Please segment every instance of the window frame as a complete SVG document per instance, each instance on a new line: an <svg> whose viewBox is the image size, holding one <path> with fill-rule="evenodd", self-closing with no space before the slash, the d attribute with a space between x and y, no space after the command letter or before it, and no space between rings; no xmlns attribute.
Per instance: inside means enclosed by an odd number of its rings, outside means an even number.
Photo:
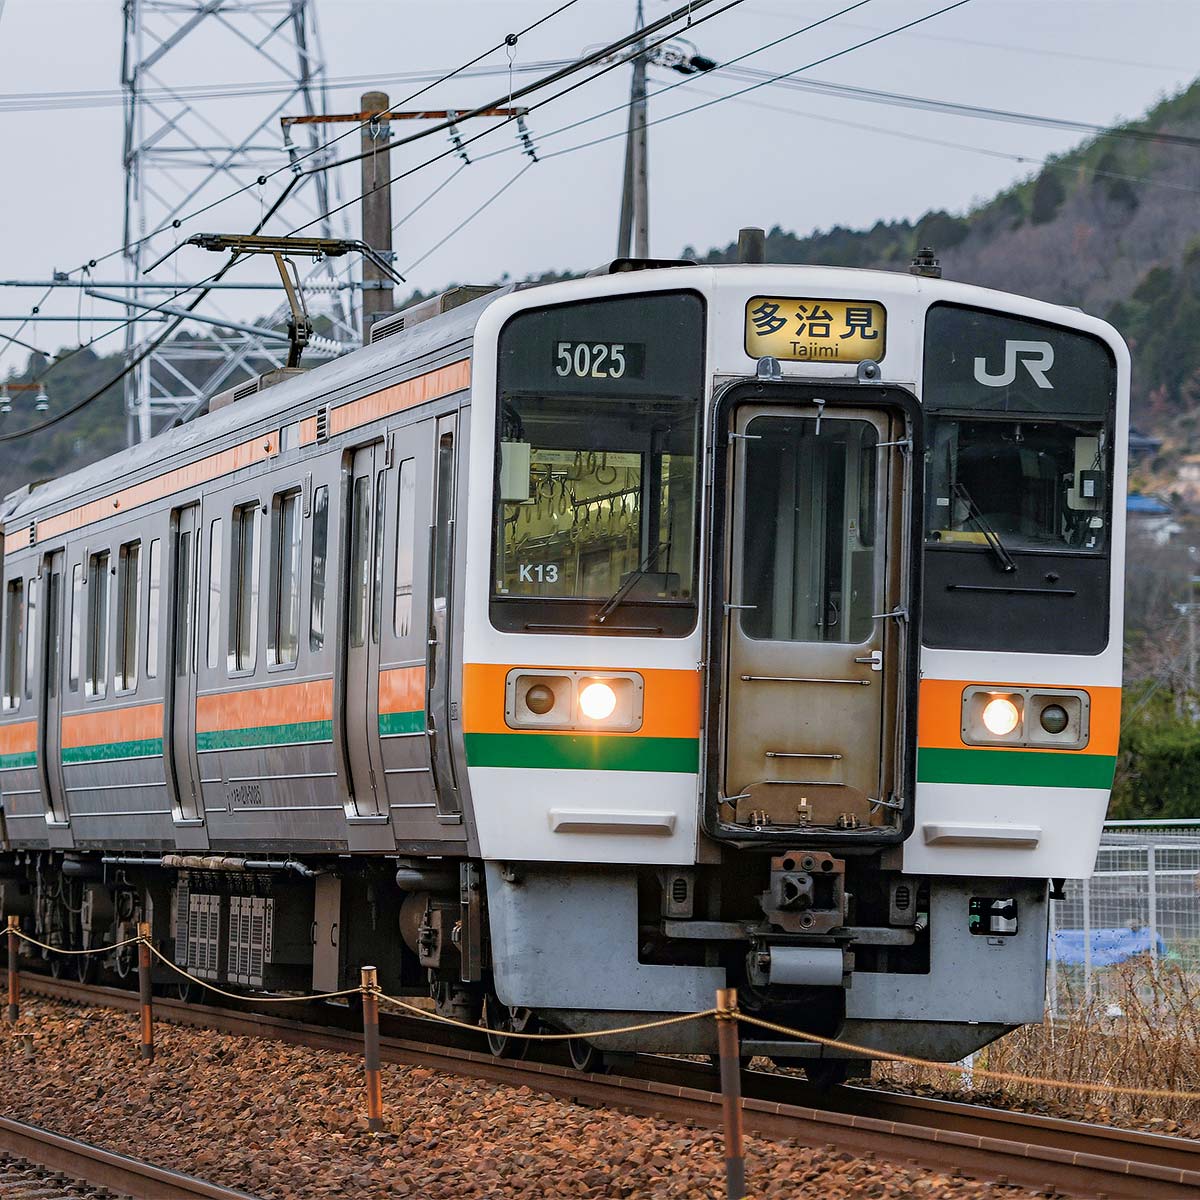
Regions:
<svg viewBox="0 0 1200 1200"><path fill-rule="evenodd" d="M75 694L79 693L83 670L83 639L84 599L85 595L83 561L71 564L70 611L68 618L68 645L67 650L68 672L68 692Z"/></svg>
<svg viewBox="0 0 1200 1200"><path fill-rule="evenodd" d="M417 461L415 455L399 460L396 468L397 484L395 510L396 514L396 529L392 544L393 554L392 593L392 632L396 640L405 641L415 633L414 619L415 607L416 561ZM406 499L405 489L406 479L411 485ZM406 572L406 576L402 582L402 563ZM404 609L404 624L401 626L402 605Z"/></svg>
<svg viewBox="0 0 1200 1200"><path fill-rule="evenodd" d="M162 626L162 538L152 538L149 544L147 556L147 604L145 678L157 679L159 675L161 652L160 642Z"/></svg>
<svg viewBox="0 0 1200 1200"><path fill-rule="evenodd" d="M113 686L115 695L126 695L136 692L139 681L139 651L141 627L140 599L142 575L141 538L120 544L118 549L117 582L116 644L114 656ZM131 587L129 577L129 558L136 556L136 573ZM132 657L132 682L127 676L125 668L130 662ZM132 611L132 638L130 638L129 618Z"/></svg>
<svg viewBox="0 0 1200 1200"><path fill-rule="evenodd" d="M271 536L267 620L267 671L288 671L297 669L300 655L303 608L303 578L305 531L304 496L302 486L293 485L275 492L271 505ZM285 551L283 540L283 521L285 509L288 505L294 509L294 535L290 544L290 556L294 569L290 590L290 600L294 615L294 640L291 659L281 657L282 645Z"/></svg>
<svg viewBox="0 0 1200 1200"><path fill-rule="evenodd" d="M86 578L87 600L86 633L84 644L84 696L88 701L101 701L108 695L109 671L109 647L111 628L111 551L105 547L97 550L89 549ZM103 580L103 636L97 637L99 606L97 602L101 590L97 582L97 575ZM102 653L102 658L97 657L98 650ZM96 669L103 666L102 673Z"/></svg>
<svg viewBox="0 0 1200 1200"><path fill-rule="evenodd" d="M313 489L312 510L312 533L309 544L308 571L309 598L308 615L309 650L311 654L321 654L325 650L329 610L328 599L329 569L329 542L331 499L331 490L328 483L320 483ZM318 586L317 555L318 543L321 548L321 566Z"/></svg>
<svg viewBox="0 0 1200 1200"><path fill-rule="evenodd" d="M5 591L4 632L4 669L3 692L0 702L3 712L15 712L20 710L24 697L24 676L26 628L25 589L25 578L23 573L6 581Z"/></svg>
<svg viewBox="0 0 1200 1200"><path fill-rule="evenodd" d="M228 558L230 566L228 595L226 604L228 625L226 666L229 677L253 676L257 668L260 627L258 609L261 585L262 563L262 503L254 498L235 505L231 513ZM246 516L253 518L249 522L253 535L248 573L243 569ZM243 645L243 605L246 610L247 622L246 639ZM243 650L249 663L243 666Z"/></svg>

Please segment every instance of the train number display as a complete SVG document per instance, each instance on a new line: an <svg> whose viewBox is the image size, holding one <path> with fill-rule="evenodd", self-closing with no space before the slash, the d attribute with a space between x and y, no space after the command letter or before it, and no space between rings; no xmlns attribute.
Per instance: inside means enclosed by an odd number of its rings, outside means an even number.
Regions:
<svg viewBox="0 0 1200 1200"><path fill-rule="evenodd" d="M642 343L574 341L558 341L555 349L554 364L555 374L561 378L602 379L642 378L646 346Z"/></svg>

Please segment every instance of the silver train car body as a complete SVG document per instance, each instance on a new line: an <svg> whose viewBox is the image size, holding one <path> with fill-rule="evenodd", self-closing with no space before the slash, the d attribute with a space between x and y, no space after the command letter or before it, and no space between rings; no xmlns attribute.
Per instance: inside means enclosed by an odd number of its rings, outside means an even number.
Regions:
<svg viewBox="0 0 1200 1200"><path fill-rule="evenodd" d="M1076 311L946 281L880 272L750 265L630 271L434 304L380 323L368 348L227 404L186 427L5 501L0 799L5 826L0 901L56 945L105 945L145 918L183 967L226 986L303 991L353 984L361 962L377 963L385 991L433 994L441 1011L501 1030L539 1023L580 1033L711 1007L716 988L738 985L745 1006L786 1024L876 1048L955 1059L1042 1013L1049 891L1056 880L1090 874L1111 787L1119 716L1128 354L1112 327ZM696 1022L621 1038L613 1049L708 1050L711 1032ZM841 1077L837 1052L783 1038L748 1046Z"/></svg>

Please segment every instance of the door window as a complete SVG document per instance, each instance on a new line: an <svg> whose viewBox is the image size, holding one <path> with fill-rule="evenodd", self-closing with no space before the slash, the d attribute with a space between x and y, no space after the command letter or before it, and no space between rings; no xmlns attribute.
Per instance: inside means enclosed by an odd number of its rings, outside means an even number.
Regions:
<svg viewBox="0 0 1200 1200"><path fill-rule="evenodd" d="M232 525L231 576L232 607L229 642L229 667L232 672L253 671L256 659L260 559L259 528L260 510L257 502L235 508Z"/></svg>
<svg viewBox="0 0 1200 1200"><path fill-rule="evenodd" d="M741 615L743 632L755 640L861 643L870 639L873 628L876 565L875 538L877 430L867 421L785 417L756 417L747 425L744 499Z"/></svg>
<svg viewBox="0 0 1200 1200"><path fill-rule="evenodd" d="M68 661L69 688L73 693L78 691L80 678L83 602L82 564L77 563L72 566L71 605Z"/></svg>
<svg viewBox="0 0 1200 1200"><path fill-rule="evenodd" d="M109 577L110 556L108 550L90 555L88 577L87 666L85 692L90 697L100 697L106 695L108 672L109 595L110 582Z"/></svg>
<svg viewBox="0 0 1200 1200"><path fill-rule="evenodd" d="M411 628L413 600L415 516L415 459L402 460L399 467L396 549L396 573L394 607L394 633L399 638L408 637Z"/></svg>
<svg viewBox="0 0 1200 1200"><path fill-rule="evenodd" d="M194 588L193 583L193 533L189 530L181 530L179 536L175 581L175 672L178 677L186 676L189 670L193 631Z"/></svg>
<svg viewBox="0 0 1200 1200"><path fill-rule="evenodd" d="M351 591L350 600L350 639L352 647L364 646L368 619L371 570L370 557L370 527L371 481L369 476L361 476L354 479L352 501Z"/></svg>
<svg viewBox="0 0 1200 1200"><path fill-rule="evenodd" d="M37 659L37 619L38 593L36 577L31 577L27 584L26 651L25 680L25 699L32 699Z"/></svg>
<svg viewBox="0 0 1200 1200"><path fill-rule="evenodd" d="M300 623L300 567L302 524L300 512L300 493L293 491L276 496L274 507L274 529L272 567L272 604L269 636L271 661L273 665L291 665L297 661Z"/></svg>
<svg viewBox="0 0 1200 1200"><path fill-rule="evenodd" d="M118 613L117 618L118 640L115 683L118 691L133 690L137 686L139 605L141 574L140 542L132 542L120 546L118 570Z"/></svg>
<svg viewBox="0 0 1200 1200"><path fill-rule="evenodd" d="M5 633L5 679L3 705L6 710L17 709L20 705L23 677L24 579L9 581L6 594Z"/></svg>
<svg viewBox="0 0 1200 1200"><path fill-rule="evenodd" d="M48 639L46 675L46 690L50 699L57 699L59 694L61 663L61 632L62 576L61 572L52 570L47 578L47 610L46 614Z"/></svg>
<svg viewBox="0 0 1200 1200"><path fill-rule="evenodd" d="M310 650L315 653L323 649L325 637L325 601L328 542L329 510L328 487L323 485L316 489L314 498L313 537L311 563L310 642Z"/></svg>
<svg viewBox="0 0 1200 1200"><path fill-rule="evenodd" d="M161 539L153 539L150 545L149 557L148 613L147 628L147 665L146 674L148 678L157 678L158 672L161 581Z"/></svg>

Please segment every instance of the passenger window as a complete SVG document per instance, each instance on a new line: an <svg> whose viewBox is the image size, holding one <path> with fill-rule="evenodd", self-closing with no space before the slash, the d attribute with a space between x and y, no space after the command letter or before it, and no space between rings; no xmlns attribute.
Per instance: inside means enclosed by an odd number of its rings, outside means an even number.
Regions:
<svg viewBox="0 0 1200 1200"><path fill-rule="evenodd" d="M19 709L22 686L24 615L24 579L9 581L6 594L5 629L5 678L3 704L5 710Z"/></svg>
<svg viewBox="0 0 1200 1200"><path fill-rule="evenodd" d="M394 608L394 631L397 637L406 638L411 630L413 599L415 511L415 459L402 460L399 469L396 550L396 574Z"/></svg>
<svg viewBox="0 0 1200 1200"><path fill-rule="evenodd" d="M88 570L88 600L87 663L85 692L88 697L101 697L106 694L108 673L109 593L109 572L110 556L107 550L90 555Z"/></svg>
<svg viewBox="0 0 1200 1200"><path fill-rule="evenodd" d="M329 507L328 487L323 485L316 490L314 501L313 536L311 563L310 648L313 653L323 650L325 634L325 596L328 542Z"/></svg>
<svg viewBox="0 0 1200 1200"><path fill-rule="evenodd" d="M379 640L382 623L383 559L384 533L384 503L386 479L386 473L381 471L376 478L375 492L372 554L373 565L371 618L371 631L372 641L377 644Z"/></svg>
<svg viewBox="0 0 1200 1200"><path fill-rule="evenodd" d="M30 701L33 697L33 689L37 660L37 612L38 602L37 577L29 577L27 584L26 653L25 676L25 695Z"/></svg>
<svg viewBox="0 0 1200 1200"><path fill-rule="evenodd" d="M221 602L221 574L223 562L223 522L221 518L213 519L210 527L208 598L207 653L206 660L209 670L216 670L220 663L220 645L219 641Z"/></svg>
<svg viewBox="0 0 1200 1200"><path fill-rule="evenodd" d="M302 527L299 492L294 491L277 495L273 506L272 600L269 648L272 665L292 665L298 660L300 607L300 564Z"/></svg>
<svg viewBox="0 0 1200 1200"><path fill-rule="evenodd" d="M118 691L131 691L137 687L139 607L141 568L140 542L132 542L120 546L118 568L118 611L117 615L118 641L115 686Z"/></svg>
<svg viewBox="0 0 1200 1200"><path fill-rule="evenodd" d="M148 571L149 577L148 596L147 645L147 678L157 678L158 672L161 582L161 539L155 539L150 543Z"/></svg>
<svg viewBox="0 0 1200 1200"><path fill-rule="evenodd" d="M192 560L192 531L182 529L179 534L175 581L175 617L174 626L175 648L175 671L177 678L188 675L191 658L193 610L194 606L194 578Z"/></svg>
<svg viewBox="0 0 1200 1200"><path fill-rule="evenodd" d="M256 658L260 556L259 531L260 509L256 503L241 506L235 510L232 524L231 551L231 613L229 635L229 670L238 672L254 670Z"/></svg>
<svg viewBox="0 0 1200 1200"><path fill-rule="evenodd" d="M79 687L81 656L81 644L83 609L82 564L78 563L72 567L71 606L68 660L69 688L72 692L77 692Z"/></svg>
<svg viewBox="0 0 1200 1200"><path fill-rule="evenodd" d="M368 606L370 571L369 553L370 549L370 527L371 481L369 476L360 476L354 480L352 499L351 535L351 562L350 643L355 648L364 646L369 612Z"/></svg>

